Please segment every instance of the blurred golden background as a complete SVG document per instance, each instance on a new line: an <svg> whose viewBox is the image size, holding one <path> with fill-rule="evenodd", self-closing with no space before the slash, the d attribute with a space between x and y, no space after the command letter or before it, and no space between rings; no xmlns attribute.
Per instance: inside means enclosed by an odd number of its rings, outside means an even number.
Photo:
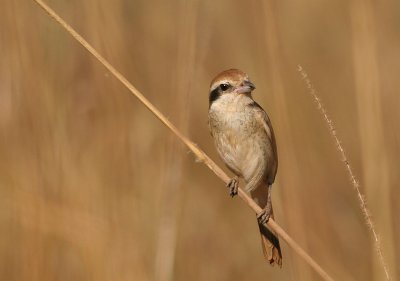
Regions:
<svg viewBox="0 0 400 281"><path fill-rule="evenodd" d="M219 72L228 68L239 68L247 72L257 87L253 97L269 112L277 136L280 164L273 194L276 221L297 241L337 280L386 280L378 259L371 234L364 222L357 198L331 136L297 69L298 63L304 67L334 122L370 208L392 280L399 278L400 192L396 188L400 179L399 167L400 149L399 111L400 97L400 2L363 0L341 1L199 1L100 0L74 1L48 0L49 4L119 70L180 129L220 164L207 127L208 89L211 79ZM1 0L0 17L0 280L321 280L283 241L283 269L272 268L263 259L255 214L237 198L231 199L223 183L205 166L196 162L194 156L146 109L83 48L32 1Z"/></svg>

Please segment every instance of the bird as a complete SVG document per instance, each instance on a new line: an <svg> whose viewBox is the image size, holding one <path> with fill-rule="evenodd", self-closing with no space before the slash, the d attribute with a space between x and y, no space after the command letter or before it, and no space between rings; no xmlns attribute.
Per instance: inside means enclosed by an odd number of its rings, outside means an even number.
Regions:
<svg viewBox="0 0 400 281"><path fill-rule="evenodd" d="M226 165L235 175L227 185L231 197L235 196L238 191L239 178L243 179L246 184L244 189L263 210L257 215L258 224L261 235L261 241L264 257L272 266L277 265L282 268L282 255L278 236L264 225L273 215L271 196L272 185L275 181L278 165L277 147L274 133L270 119L264 109L253 99L252 94L256 87L250 80L246 73L238 69L231 69L220 72L211 82L209 96L208 125L218 153Z"/></svg>

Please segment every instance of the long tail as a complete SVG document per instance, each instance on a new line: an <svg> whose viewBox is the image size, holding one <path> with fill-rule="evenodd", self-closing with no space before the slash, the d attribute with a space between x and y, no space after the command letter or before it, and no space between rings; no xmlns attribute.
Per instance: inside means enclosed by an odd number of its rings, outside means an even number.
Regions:
<svg viewBox="0 0 400 281"><path fill-rule="evenodd" d="M259 228L261 235L261 239L262 247L265 259L273 266L276 264L280 267L282 267L282 255L279 240L277 234L270 230L265 226L259 223ZM252 198L258 203L261 208L264 208L266 205L269 189L267 186L262 185L257 188L251 192ZM272 209L270 218L274 218Z"/></svg>
<svg viewBox="0 0 400 281"><path fill-rule="evenodd" d="M280 245L278 237L275 233L270 230L265 226L259 223L259 227L261 235L261 241L263 252L265 259L269 261L269 262L273 267L276 263L279 267L282 267L282 257ZM272 212L270 218L274 219L273 218L273 214Z"/></svg>

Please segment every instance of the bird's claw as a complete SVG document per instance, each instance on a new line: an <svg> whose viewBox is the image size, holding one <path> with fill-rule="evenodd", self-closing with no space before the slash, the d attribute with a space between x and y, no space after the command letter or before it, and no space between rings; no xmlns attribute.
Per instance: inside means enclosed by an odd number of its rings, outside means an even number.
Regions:
<svg viewBox="0 0 400 281"><path fill-rule="evenodd" d="M231 179L229 183L228 182L227 186L229 189L229 194L231 197L235 197L233 196L237 195L238 191L238 180L236 178L232 178L234 179Z"/></svg>
<svg viewBox="0 0 400 281"><path fill-rule="evenodd" d="M267 223L271 215L271 208L264 208L258 215L257 213L257 218L259 223L262 224L263 224Z"/></svg>

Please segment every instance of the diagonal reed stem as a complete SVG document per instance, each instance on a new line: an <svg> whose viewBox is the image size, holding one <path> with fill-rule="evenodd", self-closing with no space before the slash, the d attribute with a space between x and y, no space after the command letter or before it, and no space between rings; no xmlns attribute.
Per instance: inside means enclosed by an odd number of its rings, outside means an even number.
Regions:
<svg viewBox="0 0 400 281"><path fill-rule="evenodd" d="M136 97L166 126L193 152L198 159L206 165L222 180L226 183L228 183L230 179L226 174L208 155L195 145L192 141L187 138L149 101L118 71L104 58L81 36L70 26L53 10L42 1L40 0L34 0L45 12L59 24L92 55L109 71ZM333 279L326 271L322 269L320 265L307 253L299 246L295 240L288 235L274 220L270 219L266 225L275 232L308 264L325 280L332 281ZM263 211L243 190L239 188L238 193L239 197L256 213Z"/></svg>

